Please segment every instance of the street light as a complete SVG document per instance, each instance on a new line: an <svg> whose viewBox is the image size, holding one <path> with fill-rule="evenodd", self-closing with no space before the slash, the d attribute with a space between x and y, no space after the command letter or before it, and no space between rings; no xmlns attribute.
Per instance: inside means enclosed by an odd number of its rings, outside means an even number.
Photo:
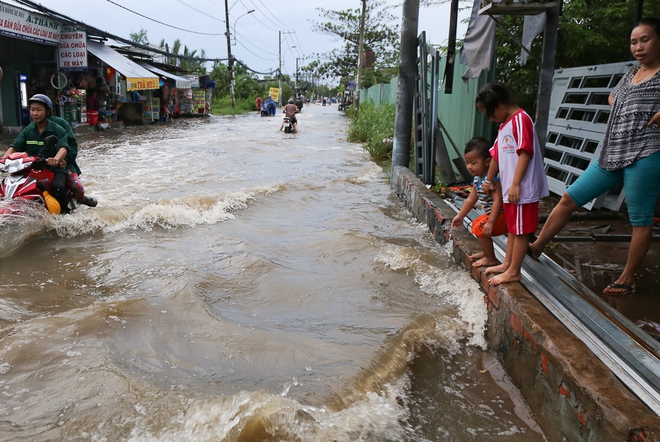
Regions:
<svg viewBox="0 0 660 442"><path fill-rule="evenodd" d="M226 31L225 33L227 41L228 67L228 71L230 83L230 89L231 107L235 109L235 97L234 84L235 84L233 67L234 61L233 57L231 53L231 36L229 22L229 15L228 0L225 0L225 6L226 10L225 13ZM253 10L249 10L244 16L255 11ZM242 15L236 19L235 24ZM235 25L234 28L235 31Z"/></svg>
<svg viewBox="0 0 660 442"><path fill-rule="evenodd" d="M233 28L234 32L234 43L232 44L236 45L236 24L240 18L244 16L252 13L256 11L253 9L252 9L241 15L235 20Z"/></svg>

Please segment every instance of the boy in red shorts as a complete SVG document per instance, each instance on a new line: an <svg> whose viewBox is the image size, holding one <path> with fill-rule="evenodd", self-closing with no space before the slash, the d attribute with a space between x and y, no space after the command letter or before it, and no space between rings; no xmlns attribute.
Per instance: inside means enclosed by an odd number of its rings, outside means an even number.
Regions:
<svg viewBox="0 0 660 442"><path fill-rule="evenodd" d="M485 138L475 137L466 144L464 153L467 169L474 178L470 194L464 203L461 209L452 221L452 228L460 228L465 217L475 206L487 211L472 221L472 233L476 236L483 252L471 254L470 259L474 261L473 266L478 267L494 266L500 263L495 256L492 237L507 234L507 228L504 216L500 216L502 209L502 197L500 185L495 187L491 194L484 193L482 185L487 176L492 157L489 151L491 145ZM496 177L493 182L499 182Z"/></svg>

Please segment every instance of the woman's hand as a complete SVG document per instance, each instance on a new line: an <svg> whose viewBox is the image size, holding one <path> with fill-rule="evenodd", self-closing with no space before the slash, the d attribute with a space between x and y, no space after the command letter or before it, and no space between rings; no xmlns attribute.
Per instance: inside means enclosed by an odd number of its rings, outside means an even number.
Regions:
<svg viewBox="0 0 660 442"><path fill-rule="evenodd" d="M660 112L659 112L655 114L647 124L647 127L654 126L652 125L660 126Z"/></svg>

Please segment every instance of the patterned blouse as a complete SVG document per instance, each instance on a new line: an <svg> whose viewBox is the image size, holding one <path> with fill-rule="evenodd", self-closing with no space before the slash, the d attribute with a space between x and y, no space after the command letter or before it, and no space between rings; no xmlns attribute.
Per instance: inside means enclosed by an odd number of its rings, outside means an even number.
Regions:
<svg viewBox="0 0 660 442"><path fill-rule="evenodd" d="M655 113L660 112L660 75L656 73L653 77L635 85L630 81L642 65L638 65L631 68L612 91L613 103L604 136L598 164L606 170L617 170L625 167L660 150L660 128L656 125L650 127L646 126Z"/></svg>

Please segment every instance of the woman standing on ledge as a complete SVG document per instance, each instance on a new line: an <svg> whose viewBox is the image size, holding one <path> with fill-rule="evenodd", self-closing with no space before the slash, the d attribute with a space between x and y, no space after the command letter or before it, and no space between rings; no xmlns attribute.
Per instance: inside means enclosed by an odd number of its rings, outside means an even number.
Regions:
<svg viewBox="0 0 660 442"><path fill-rule="evenodd" d="M632 226L632 236L626 265L621 275L603 290L604 295L625 295L635 293L634 274L648 252L652 239L653 213L660 189L660 74L660 20L646 17L631 31L630 46L632 54L639 63L631 68L612 91L608 101L612 108L607 124L598 161L592 163L582 175L566 191L548 218L538 238L529 248L529 254L537 259L549 241L563 229L576 209L621 183L624 185L629 215Z"/></svg>

